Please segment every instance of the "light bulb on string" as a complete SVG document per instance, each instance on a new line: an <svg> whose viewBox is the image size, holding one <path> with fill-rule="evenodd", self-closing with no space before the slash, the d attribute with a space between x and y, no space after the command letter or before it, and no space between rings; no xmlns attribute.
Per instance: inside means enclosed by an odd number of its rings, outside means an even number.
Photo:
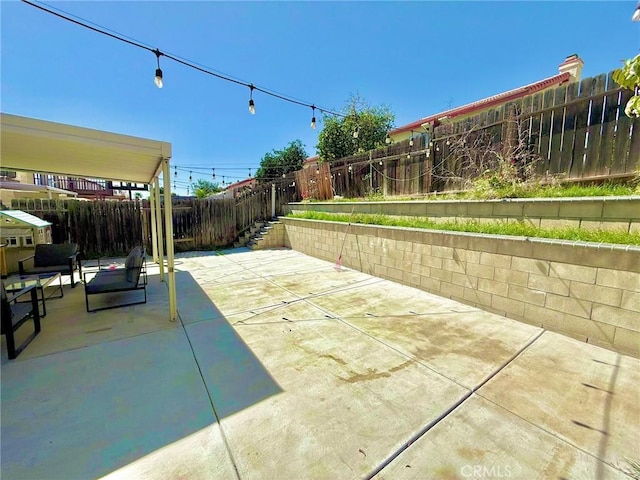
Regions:
<svg viewBox="0 0 640 480"><path fill-rule="evenodd" d="M178 173L177 170L177 166L175 166L174 169L174 177L177 177Z"/></svg>
<svg viewBox="0 0 640 480"><path fill-rule="evenodd" d="M157 68L155 72L155 76L154 81L155 85L159 88L163 88L163 74L161 69L160 68L159 59L161 55L163 55L157 48L154 52L157 58Z"/></svg>
<svg viewBox="0 0 640 480"><path fill-rule="evenodd" d="M311 125L310 123L311 128L315 130L316 129L316 125L315 108L317 108L313 105L311 106L312 110L312 116Z"/></svg>
<svg viewBox="0 0 640 480"><path fill-rule="evenodd" d="M191 184L193 180L192 177L192 171L190 171L189 181Z"/></svg>
<svg viewBox="0 0 640 480"><path fill-rule="evenodd" d="M381 166L383 165L383 161L381 159L379 162L380 167Z"/></svg>
<svg viewBox="0 0 640 480"><path fill-rule="evenodd" d="M354 131L353 132L353 138L356 139L359 137L359 130L358 126L356 126Z"/></svg>
<svg viewBox="0 0 640 480"><path fill-rule="evenodd" d="M386 144L390 144L391 142L391 138L389 134L390 133L387 133L385 138L385 142Z"/></svg>
<svg viewBox="0 0 640 480"><path fill-rule="evenodd" d="M251 84L249 85L250 91L249 110L249 111L253 116L256 113L254 101L252 97L252 95L254 88L255 88L253 84Z"/></svg>
<svg viewBox="0 0 640 480"><path fill-rule="evenodd" d="M413 147L414 144L413 131L411 131L411 136L409 140L409 146L412 147Z"/></svg>
<svg viewBox="0 0 640 480"><path fill-rule="evenodd" d="M216 177L215 170L216 169L212 168L212 177L215 181Z"/></svg>

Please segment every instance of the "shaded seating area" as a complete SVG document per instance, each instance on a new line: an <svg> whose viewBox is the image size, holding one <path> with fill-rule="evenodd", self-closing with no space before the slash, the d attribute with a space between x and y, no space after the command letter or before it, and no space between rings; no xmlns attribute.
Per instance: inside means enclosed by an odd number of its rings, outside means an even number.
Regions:
<svg viewBox="0 0 640 480"><path fill-rule="evenodd" d="M39 244L35 245L35 254L18 261L19 270L20 276L38 274L59 272L63 275L69 275L72 288L75 288L75 282L74 273L77 269L82 279L82 272L78 244L74 243L65 243L61 244Z"/></svg>
<svg viewBox="0 0 640 480"><path fill-rule="evenodd" d="M100 262L99 263L97 272L86 272L84 277L86 310L90 312L139 304L143 304L147 302L147 294L146 290L147 282L145 251L143 247L135 247L129 254L125 262L124 267L118 268L103 268ZM128 301L122 302L114 295L115 302L98 308L90 309L89 296L113 294L141 290L145 293L143 300ZM89 280L88 275L95 275Z"/></svg>
<svg viewBox="0 0 640 480"><path fill-rule="evenodd" d="M1 290L1 333L6 336L6 340L8 356L10 360L15 359L29 344L38 334L41 329L40 318L36 286L32 285L8 296L3 283ZM34 332L30 335L16 348L15 341L15 332L31 318L33 319L34 327ZM30 295L30 300L26 301L18 302L19 297Z"/></svg>

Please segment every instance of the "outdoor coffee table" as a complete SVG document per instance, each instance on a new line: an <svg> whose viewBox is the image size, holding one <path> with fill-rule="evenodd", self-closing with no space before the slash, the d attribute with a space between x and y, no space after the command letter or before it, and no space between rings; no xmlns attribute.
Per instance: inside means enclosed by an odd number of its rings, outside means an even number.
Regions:
<svg viewBox="0 0 640 480"><path fill-rule="evenodd" d="M46 316L46 305L45 300L48 298L61 298L64 296L61 273L55 272L53 273L46 273L21 276L15 275L3 280L7 292L12 293L19 291L31 285L36 285L36 289L41 293L39 299L42 303L42 310L41 317ZM44 288L51 286L55 289L47 296L45 296ZM60 294L55 296L53 295L58 289ZM56 279L60 284L55 286Z"/></svg>

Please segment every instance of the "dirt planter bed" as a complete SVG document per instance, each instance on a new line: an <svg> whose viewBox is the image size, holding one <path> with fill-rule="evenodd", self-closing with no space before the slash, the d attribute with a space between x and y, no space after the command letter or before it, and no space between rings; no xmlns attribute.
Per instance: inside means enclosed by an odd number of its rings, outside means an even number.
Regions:
<svg viewBox="0 0 640 480"><path fill-rule="evenodd" d="M282 217L280 221L285 246L315 257L336 262L343 244L342 262L344 266L398 282L511 318L561 333L626 354L640 357L640 247L579 242L391 227L308 220Z"/></svg>

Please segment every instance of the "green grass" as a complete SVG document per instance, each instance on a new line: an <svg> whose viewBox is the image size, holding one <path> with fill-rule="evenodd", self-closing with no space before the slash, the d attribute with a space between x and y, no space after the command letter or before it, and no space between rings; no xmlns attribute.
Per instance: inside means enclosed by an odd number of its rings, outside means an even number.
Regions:
<svg viewBox="0 0 640 480"><path fill-rule="evenodd" d="M469 200L515 198L551 198L574 197L615 196L621 196L640 195L640 183L636 184L634 182L627 184L604 183L599 185L560 184L551 185L533 184L519 184L503 188L478 188L464 192L447 194L429 194L420 196L400 197L386 197L379 193L375 193L362 198L339 198L332 201L337 202L386 201L438 200Z"/></svg>
<svg viewBox="0 0 640 480"><path fill-rule="evenodd" d="M471 220L459 222L437 222L424 218L407 219L377 214L357 214L349 215L307 211L302 213L291 214L287 217L314 220L319 220L351 223L439 230L502 235L531 237L628 245L640 245L640 233L627 233L622 231L608 230L591 230L569 227L547 228L541 228L522 222L508 222L482 223Z"/></svg>

